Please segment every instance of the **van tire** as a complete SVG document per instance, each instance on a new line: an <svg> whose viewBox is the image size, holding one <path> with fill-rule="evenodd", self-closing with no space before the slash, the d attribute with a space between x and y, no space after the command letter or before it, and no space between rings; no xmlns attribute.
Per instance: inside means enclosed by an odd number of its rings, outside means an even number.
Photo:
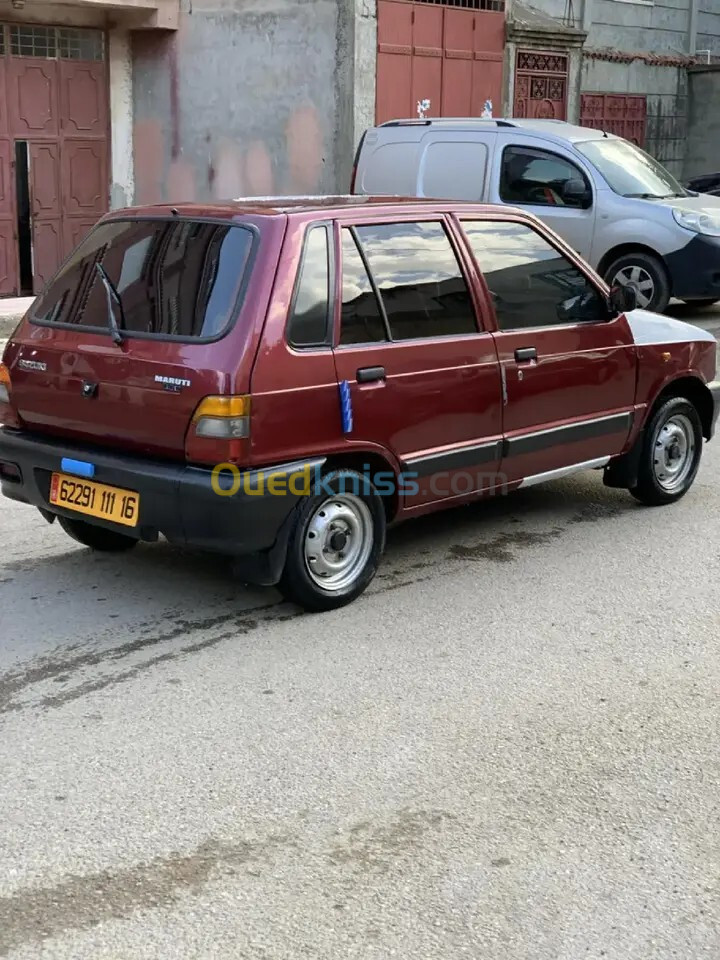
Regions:
<svg viewBox="0 0 720 960"><path fill-rule="evenodd" d="M604 279L612 287L621 272L626 282L631 279L631 273L637 273L640 278L640 296L650 295L650 300L645 304L638 302L640 308L660 313L665 312L671 296L670 282L665 267L660 259L642 251L637 251L624 254L609 265L604 272ZM653 283L651 290L646 291L641 287L649 282Z"/></svg>
<svg viewBox="0 0 720 960"><path fill-rule="evenodd" d="M342 469L323 476L323 490L302 500L296 508L296 516L290 533L285 566L278 587L283 597L310 612L323 612L342 607L352 602L366 590L376 574L386 541L386 514L381 498L368 478L352 470ZM323 586L324 578L329 586Z"/></svg>
<svg viewBox="0 0 720 960"><path fill-rule="evenodd" d="M649 506L667 505L676 502L688 492L696 477L701 460L703 445L703 431L700 416L694 404L684 397L673 397L662 403L652 415L642 436L637 483L630 491L637 500ZM669 453L669 462L675 461L675 483L671 473L663 482L661 475ZM672 446L680 441L675 457L672 456ZM685 454L683 459L681 451L684 447Z"/></svg>
<svg viewBox="0 0 720 960"><path fill-rule="evenodd" d="M123 552L135 547L138 541L131 537L76 519L62 516L58 516L58 520L61 527L72 539L94 550L101 552Z"/></svg>

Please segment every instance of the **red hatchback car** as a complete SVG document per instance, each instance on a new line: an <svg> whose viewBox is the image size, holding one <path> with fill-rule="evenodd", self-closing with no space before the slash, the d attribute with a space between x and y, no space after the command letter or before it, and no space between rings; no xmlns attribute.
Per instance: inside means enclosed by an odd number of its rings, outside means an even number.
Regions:
<svg viewBox="0 0 720 960"><path fill-rule="evenodd" d="M0 372L0 475L4 496L33 505L78 541L97 550L122 550L160 537L242 558L245 580L279 587L284 596L314 611L348 604L369 585L383 553L387 524L462 502L592 468L603 469L606 485L626 488L645 504L670 504L689 490L717 420L716 340L700 328L635 309L632 287L611 291L573 251L536 219L514 209L432 201L355 197L153 207L113 212L100 222L63 265L8 342Z"/></svg>

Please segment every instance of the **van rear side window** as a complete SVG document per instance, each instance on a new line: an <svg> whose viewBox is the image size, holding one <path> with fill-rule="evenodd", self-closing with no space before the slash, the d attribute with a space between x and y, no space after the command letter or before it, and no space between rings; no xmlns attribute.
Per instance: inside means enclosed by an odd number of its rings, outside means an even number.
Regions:
<svg viewBox="0 0 720 960"><path fill-rule="evenodd" d="M101 224L90 233L62 267L38 301L32 319L43 324L75 325L104 331L108 331L108 310L113 309L116 323L122 333L135 336L158 338L205 339L218 337L228 329L241 300L255 237L253 231L244 226L176 219L167 220L119 220Z"/></svg>

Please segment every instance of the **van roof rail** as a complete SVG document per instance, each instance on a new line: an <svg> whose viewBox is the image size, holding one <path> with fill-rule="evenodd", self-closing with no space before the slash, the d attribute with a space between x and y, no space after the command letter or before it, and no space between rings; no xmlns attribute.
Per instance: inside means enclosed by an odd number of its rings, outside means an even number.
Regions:
<svg viewBox="0 0 720 960"><path fill-rule="evenodd" d="M412 118L388 121L378 125L382 127L419 126L428 126L438 124L453 124L467 122L489 124L494 124L499 127L517 127L516 123L503 119L495 119L475 117L468 117L464 118L451 118L417 119Z"/></svg>

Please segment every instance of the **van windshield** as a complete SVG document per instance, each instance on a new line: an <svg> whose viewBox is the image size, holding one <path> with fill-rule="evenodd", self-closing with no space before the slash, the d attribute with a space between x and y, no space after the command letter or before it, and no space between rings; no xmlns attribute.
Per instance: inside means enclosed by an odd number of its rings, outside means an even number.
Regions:
<svg viewBox="0 0 720 960"><path fill-rule="evenodd" d="M110 221L99 225L83 240L50 283L35 305L32 320L44 324L71 324L112 333L113 322L109 318L108 287L118 306L113 317L121 335L159 338L172 337L188 339L217 337L227 330L239 306L254 236L251 230L239 225L177 219L171 221L144 219Z"/></svg>
<svg viewBox="0 0 720 960"><path fill-rule="evenodd" d="M671 197L682 197L690 195L662 165L638 147L628 141L617 139L598 139L574 143L576 148L593 164L606 180L613 191L623 196L650 199L663 199Z"/></svg>

